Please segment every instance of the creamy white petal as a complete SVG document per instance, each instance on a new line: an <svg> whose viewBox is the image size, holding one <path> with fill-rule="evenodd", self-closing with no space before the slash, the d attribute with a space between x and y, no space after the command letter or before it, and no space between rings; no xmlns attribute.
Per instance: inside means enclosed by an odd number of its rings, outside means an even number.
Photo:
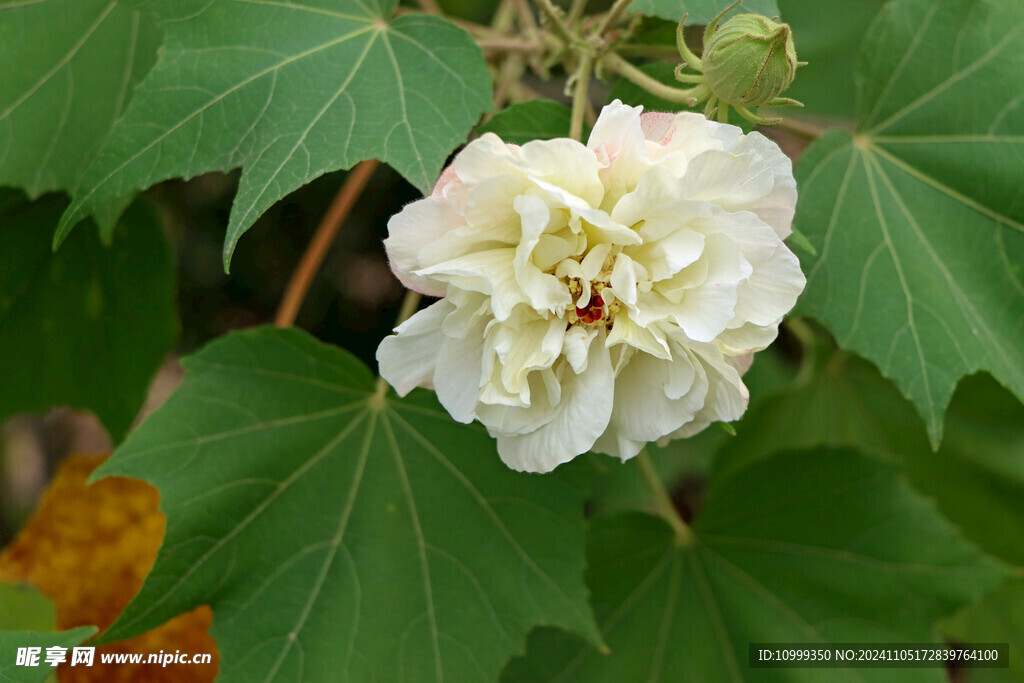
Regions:
<svg viewBox="0 0 1024 683"><path fill-rule="evenodd" d="M497 435L498 452L503 461L514 470L544 473L590 449L605 430L611 417L614 394L614 378L608 351L600 338L591 345L586 372L580 375L568 371L563 378L561 400L553 410L553 419L534 431L516 436Z"/></svg>
<svg viewBox="0 0 1024 683"><path fill-rule="evenodd" d="M404 207L401 212L392 217L388 222L389 237L384 242L392 270L405 286L416 291L433 296L444 296L446 289L446 284L415 272L425 266L421 259L421 251L433 242L443 238L446 233L463 225L462 220L442 197L428 197Z"/></svg>
<svg viewBox="0 0 1024 683"><path fill-rule="evenodd" d="M599 165L593 152L582 144L570 139L535 140L523 145L520 151L521 159L521 167L531 180L542 181L552 187L558 187L577 197L587 206L594 207L600 205L604 192L604 188L599 177Z"/></svg>
<svg viewBox="0 0 1024 683"><path fill-rule="evenodd" d="M499 248L465 255L419 271L419 275L430 276L435 280L463 289L490 295L494 314L497 319L504 320L510 315L514 306L527 300L525 295L518 286L514 264L515 256L515 248Z"/></svg>
<svg viewBox="0 0 1024 683"><path fill-rule="evenodd" d="M445 338L441 329L444 318L456 309L447 299L442 299L412 316L395 329L396 334L386 337L378 347L376 355L381 376L389 382L402 397L418 386L429 387L435 371L437 355Z"/></svg>
<svg viewBox="0 0 1024 683"><path fill-rule="evenodd" d="M440 402L456 421L469 424L476 416L476 407L479 401L484 347L483 340L483 329L486 323L485 318L479 318L473 326L461 337L452 337L445 335L436 359L436 364L433 375L433 384Z"/></svg>

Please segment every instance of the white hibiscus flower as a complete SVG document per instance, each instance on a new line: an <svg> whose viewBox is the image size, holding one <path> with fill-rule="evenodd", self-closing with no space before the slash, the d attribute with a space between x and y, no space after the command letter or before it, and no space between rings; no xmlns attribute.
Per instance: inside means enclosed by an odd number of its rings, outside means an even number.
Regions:
<svg viewBox="0 0 1024 683"><path fill-rule="evenodd" d="M767 138L691 114L646 113L617 101L604 108L586 145L565 138L509 146L490 133L470 143L443 173L432 195L409 205L391 219L386 245L394 272L410 288L442 299L413 316L382 342L377 354L381 373L403 396L417 386L435 389L441 403L458 422L480 421L496 439L501 457L513 469L545 473L589 449L631 459L647 442L693 435L712 422L737 420L747 407L748 393L741 379L753 353L772 343L782 317L792 308L805 283L798 261L781 240L790 234L797 193L790 160Z"/></svg>

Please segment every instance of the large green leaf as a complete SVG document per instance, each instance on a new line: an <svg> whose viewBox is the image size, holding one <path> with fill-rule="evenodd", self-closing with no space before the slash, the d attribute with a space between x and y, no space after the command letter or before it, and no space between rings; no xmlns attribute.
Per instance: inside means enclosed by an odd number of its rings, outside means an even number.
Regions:
<svg viewBox="0 0 1024 683"><path fill-rule="evenodd" d="M206 171L243 168L223 254L226 266L239 236L275 201L326 172L348 167L363 159L378 158L392 165L423 192L429 192L442 163L490 105L490 78L479 49L465 31L438 17L410 14L391 19L396 2L382 0L371 8L359 2L248 0L181 0L177 2L148 2L145 6L161 20L166 36L157 64L137 89L130 105L84 177L58 230L58 240L102 200L173 177L190 177Z"/></svg>
<svg viewBox="0 0 1024 683"><path fill-rule="evenodd" d="M501 463L492 440L481 428L455 424L426 391L402 400L378 397L369 371L345 351L323 345L300 331L263 328L232 334L186 360L185 385L126 441L99 473L143 478L161 490L161 508L167 515L167 534L155 566L140 593L103 639L114 640L137 634L201 603L212 605L223 680L493 680L508 657L522 648L527 632L537 624L556 624L599 641L583 583L584 529L581 495L558 478L516 474Z"/></svg>
<svg viewBox="0 0 1024 683"><path fill-rule="evenodd" d="M693 528L698 540L689 548L675 543L671 529L660 519L636 513L594 520L588 545L588 577L599 623L612 655L604 656L570 638L546 630L532 638L528 656L509 665L506 680L585 681L689 681L800 680L805 681L892 680L891 672L808 669L775 670L747 668L749 642L868 642L931 641L933 620L974 599L998 582L1005 572L964 542L928 501L911 490L891 468L847 450L784 452L713 480L706 504ZM906 670L899 680L943 681L942 670Z"/></svg>
<svg viewBox="0 0 1024 683"><path fill-rule="evenodd" d="M631 10L673 21L678 21L683 18L684 13L688 13L687 24L705 24L731 4L733 0L636 0L631 6ZM744 0L732 13L749 12L762 14L768 16L779 16L779 10L776 0Z"/></svg>
<svg viewBox="0 0 1024 683"><path fill-rule="evenodd" d="M55 194L31 203L19 202L0 215L0 376L4 379L0 399L0 420L22 411L42 412L60 404L93 411L117 440L122 437L143 404L151 378L178 337L174 296L174 270L170 249L154 214L141 203L129 208L117 226L117 240L108 248L101 244L94 225L83 226L56 254L51 249L52 230L68 202Z"/></svg>
<svg viewBox="0 0 1024 683"><path fill-rule="evenodd" d="M160 35L154 22L123 0L0 0L0 64L4 64L0 84L0 184L22 187L33 197L53 190L71 190L129 100L133 87L154 63Z"/></svg>
<svg viewBox="0 0 1024 683"><path fill-rule="evenodd" d="M874 366L848 352L833 353L822 346L816 370L802 380L753 406L737 426L737 437L726 442L718 457L730 468L737 468L781 450L827 446L856 448L900 467L917 490L933 498L944 516L957 525L969 539L1005 561L1024 567L1024 461L1024 406L986 374L971 376L961 382L950 405L945 438L938 452L931 451L923 422L891 382L881 377Z"/></svg>
<svg viewBox="0 0 1024 683"><path fill-rule="evenodd" d="M779 0L779 5L785 19L792 29L798 58L808 63L799 69L795 80L784 95L801 101L805 106L799 115L824 115L835 118L852 119L854 114L855 96L854 76L860 47L865 39L869 26L886 0L844 0L840 2L823 2L819 0Z"/></svg>
<svg viewBox="0 0 1024 683"><path fill-rule="evenodd" d="M960 376L986 369L1020 397L1024 397L1024 175L1024 29L1024 4L1013 0L954 0L937 4L928 0L895 0L880 13L863 47L857 133L831 132L814 144L797 167L801 193L795 222L820 255L804 259L809 282L798 309L825 322L842 345L872 360L911 399L925 420L933 446L942 438L943 414Z"/></svg>

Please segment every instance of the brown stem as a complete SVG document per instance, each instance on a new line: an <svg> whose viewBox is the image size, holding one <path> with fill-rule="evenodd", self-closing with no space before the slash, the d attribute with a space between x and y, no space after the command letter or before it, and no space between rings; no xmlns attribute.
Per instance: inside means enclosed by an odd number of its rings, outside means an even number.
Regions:
<svg viewBox="0 0 1024 683"><path fill-rule="evenodd" d="M274 324L280 327L291 326L295 320L308 290L338 231L379 163L376 159L361 161L349 173L344 183L318 226L312 239L290 279L274 319Z"/></svg>

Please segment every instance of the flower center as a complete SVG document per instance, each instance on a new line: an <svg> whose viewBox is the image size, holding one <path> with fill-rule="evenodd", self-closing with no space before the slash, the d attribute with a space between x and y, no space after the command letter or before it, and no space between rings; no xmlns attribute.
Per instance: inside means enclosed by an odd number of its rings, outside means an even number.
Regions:
<svg viewBox="0 0 1024 683"><path fill-rule="evenodd" d="M575 311L576 315L580 322L589 325L595 323L603 317L605 312L604 309L605 303L600 294L594 294L589 303L585 308L576 307Z"/></svg>

